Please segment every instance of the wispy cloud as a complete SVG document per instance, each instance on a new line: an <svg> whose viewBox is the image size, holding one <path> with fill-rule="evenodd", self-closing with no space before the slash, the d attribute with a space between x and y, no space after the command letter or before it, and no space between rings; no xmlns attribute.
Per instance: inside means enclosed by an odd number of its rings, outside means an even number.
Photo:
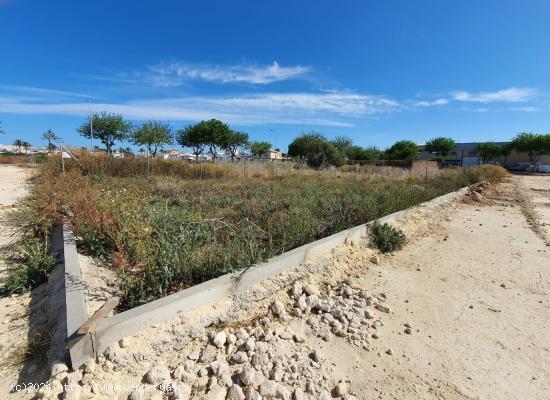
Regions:
<svg viewBox="0 0 550 400"><path fill-rule="evenodd" d="M524 107L510 107L509 109L510 111L521 112L536 112L540 110L538 107L528 106Z"/></svg>
<svg viewBox="0 0 550 400"><path fill-rule="evenodd" d="M164 63L157 65L148 67L152 83L156 86L163 87L181 86L186 80L201 80L210 82L227 83L238 83L259 84L263 85L275 82L288 80L302 78L311 71L311 67L298 65L285 67L274 61L272 64L263 66L251 64L232 65L228 66L221 65L178 63L180 62Z"/></svg>
<svg viewBox="0 0 550 400"><path fill-rule="evenodd" d="M415 103L416 106L421 107L444 106L443 105L449 104L449 100L444 98L440 98L432 101L419 101Z"/></svg>
<svg viewBox="0 0 550 400"><path fill-rule="evenodd" d="M37 101L42 100L50 100L56 98L89 98L88 94L79 93L70 91L55 90L44 88L27 86L7 85L0 85L0 90L13 96L19 97L20 99L33 100Z"/></svg>
<svg viewBox="0 0 550 400"><path fill-rule="evenodd" d="M116 103L93 103L94 111L105 111L123 114L127 118L139 120L154 119L177 121L192 121L210 118L218 118L230 123L241 124L265 124L269 123L329 126L353 126L356 118L374 116L399 110L399 103L386 97L342 92L330 92L326 93L273 93L235 96L220 96L182 97L167 99L153 99L139 100ZM80 101L61 101L39 102L9 97L0 98L0 112L26 114L84 115L88 114L88 103Z"/></svg>
<svg viewBox="0 0 550 400"><path fill-rule="evenodd" d="M522 102L532 100L538 93L536 89L530 88L522 88L512 87L510 88L504 89L493 92L483 92L473 93L464 91L454 92L452 94L454 100L466 102L478 102L482 103L499 102Z"/></svg>

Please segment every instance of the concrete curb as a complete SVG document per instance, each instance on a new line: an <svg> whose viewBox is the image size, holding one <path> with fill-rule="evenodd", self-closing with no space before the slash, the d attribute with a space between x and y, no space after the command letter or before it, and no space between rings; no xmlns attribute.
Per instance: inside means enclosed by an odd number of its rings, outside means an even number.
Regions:
<svg viewBox="0 0 550 400"><path fill-rule="evenodd" d="M82 279L79 261L74 234L66 224L60 224L53 228L52 240L55 244L56 257L58 265L61 267L58 273L63 275L63 285L57 285L64 295L64 299L60 299L59 302L64 300L64 304L56 306L57 310L64 311L64 318L57 318L56 324L61 331L60 325L64 325L64 337L62 343L68 346L69 357L73 368L77 368L95 354L92 345L91 335L83 335L79 336L75 333L81 325L88 320L88 315L85 300L85 284ZM60 341L58 337L55 341L58 349L60 345ZM59 355L59 349L55 352Z"/></svg>
<svg viewBox="0 0 550 400"><path fill-rule="evenodd" d="M342 244L347 240L359 239L367 234L367 226L377 221L381 223L391 223L403 218L409 214L423 208L433 208L447 203L464 195L468 191L467 187L457 191L441 196L411 208L394 213L371 222L354 227L297 248L270 259L265 262L234 273L227 274L173 294L105 319L99 325L95 331L91 333L91 344L86 339L83 344L77 347L75 354L71 353L71 358L74 369L80 365L95 354L101 354L111 344L123 338L136 333L151 325L168 321L172 319L182 312L188 312L241 292L262 281L275 276L291 268L302 264L310 257L320 255L328 252Z"/></svg>

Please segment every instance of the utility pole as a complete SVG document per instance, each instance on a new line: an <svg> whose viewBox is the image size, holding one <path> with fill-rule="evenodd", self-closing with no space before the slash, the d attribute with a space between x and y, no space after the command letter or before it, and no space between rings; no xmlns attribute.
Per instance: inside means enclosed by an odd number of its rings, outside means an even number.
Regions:
<svg viewBox="0 0 550 400"><path fill-rule="evenodd" d="M65 173L64 156L63 146L63 142L61 139L60 143L61 157L61 161L63 176Z"/></svg>
<svg viewBox="0 0 550 400"><path fill-rule="evenodd" d="M269 132L273 135L274 141L274 146L273 148L274 150L277 149L277 140L275 131L272 129L270 129Z"/></svg>

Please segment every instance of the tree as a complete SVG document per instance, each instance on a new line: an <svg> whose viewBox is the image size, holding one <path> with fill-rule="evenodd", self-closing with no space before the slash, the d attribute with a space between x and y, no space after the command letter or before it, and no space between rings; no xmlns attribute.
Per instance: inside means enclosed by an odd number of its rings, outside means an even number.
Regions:
<svg viewBox="0 0 550 400"><path fill-rule="evenodd" d="M160 148L165 145L169 145L173 143L172 134L172 128L167 124L156 121L150 121L143 124L131 133L131 139L134 144L138 146L145 146L149 154L154 158Z"/></svg>
<svg viewBox="0 0 550 400"><path fill-rule="evenodd" d="M18 149L19 154L21 154L21 148L23 147L24 141L20 139L17 139L13 142L13 146L17 147Z"/></svg>
<svg viewBox="0 0 550 400"><path fill-rule="evenodd" d="M0 134L5 134L5 130L3 129L1 125L2 125L2 123L0 120Z"/></svg>
<svg viewBox="0 0 550 400"><path fill-rule="evenodd" d="M227 140L227 137L230 135L231 131L228 125L216 119L212 119L207 121L203 121L198 124L206 143L209 148L209 151L213 158L214 163L217 157L218 148L221 148Z"/></svg>
<svg viewBox="0 0 550 400"><path fill-rule="evenodd" d="M550 134L537 134L524 132L519 134L512 140L511 145L515 151L527 153L531 164L536 165L539 161L542 154L550 154Z"/></svg>
<svg viewBox="0 0 550 400"><path fill-rule="evenodd" d="M336 147L336 149L339 151L346 157L349 150L353 145L353 144L352 140L346 137L340 136L339 136L334 140L330 142Z"/></svg>
<svg viewBox="0 0 550 400"><path fill-rule="evenodd" d="M32 147L31 143L27 141L23 141L21 144L21 146L26 150L24 151L28 154L29 149Z"/></svg>
<svg viewBox="0 0 550 400"><path fill-rule="evenodd" d="M53 144L48 144L47 149L50 154L52 154L57 148L57 146L52 143ZM86 149L85 147L84 149Z"/></svg>
<svg viewBox="0 0 550 400"><path fill-rule="evenodd" d="M403 140L397 142L387 149L385 153L387 158L393 160L406 160L408 161L417 159L419 154L419 150L417 145L413 142L408 140Z"/></svg>
<svg viewBox="0 0 550 400"><path fill-rule="evenodd" d="M52 141L56 141L60 139L50 128L49 130L43 133L41 137L42 139L47 141L48 143L47 147L50 154L55 150L56 146L52 144Z"/></svg>
<svg viewBox="0 0 550 400"><path fill-rule="evenodd" d="M430 140L426 143L426 151L439 154L445 157L453 150L455 149L456 145L455 141L451 138L442 137L438 137Z"/></svg>
<svg viewBox="0 0 550 400"><path fill-rule="evenodd" d="M496 157L500 156L501 152L501 148L493 142L488 142L482 143L477 144L476 149L477 152L481 158L483 164L488 163Z"/></svg>
<svg viewBox="0 0 550 400"><path fill-rule="evenodd" d="M194 125L189 126L182 131L178 132L178 143L185 147L189 147L193 149L195 155L198 161L198 157L207 146L215 162L217 157L218 149L222 147L230 141L228 139L232 131L227 124L215 119L212 119L207 121L202 121Z"/></svg>
<svg viewBox="0 0 550 400"><path fill-rule="evenodd" d="M250 150L253 156L256 157L261 158L270 151L271 147L271 143L264 141L256 141L250 144Z"/></svg>
<svg viewBox="0 0 550 400"><path fill-rule="evenodd" d="M104 146L108 154L110 154L115 142L127 139L132 127L131 122L125 121L121 115L113 114L104 112L100 114L94 114L92 117L92 121L93 131L90 130L90 119L83 123L77 130L81 135L89 139L95 138L99 139Z"/></svg>
<svg viewBox="0 0 550 400"><path fill-rule="evenodd" d="M248 144L249 137L247 133L240 131L234 131L230 130L227 135L221 138L221 147L230 154L232 161L235 157L239 148L247 146Z"/></svg>
<svg viewBox="0 0 550 400"><path fill-rule="evenodd" d="M183 147L192 149L192 151L198 161L199 156L203 153L206 146L206 140L205 136L199 126L199 123L194 125L190 125L176 133L176 141Z"/></svg>
<svg viewBox="0 0 550 400"><path fill-rule="evenodd" d="M513 148L512 143L506 143L502 145L499 150L500 155L504 157L504 167L507 167L507 163L508 157L511 153L513 150Z"/></svg>
<svg viewBox="0 0 550 400"><path fill-rule="evenodd" d="M346 156L350 160L374 160L380 158L381 152L380 150L373 146L365 148L358 146L352 146L348 148Z"/></svg>
<svg viewBox="0 0 550 400"><path fill-rule="evenodd" d="M309 133L306 133L294 139L288 148L288 155L292 157L297 157L307 162L309 166L317 168L327 164L332 165L339 166L344 163L344 157L337 149L334 144L330 142L322 135L318 133L313 132Z"/></svg>

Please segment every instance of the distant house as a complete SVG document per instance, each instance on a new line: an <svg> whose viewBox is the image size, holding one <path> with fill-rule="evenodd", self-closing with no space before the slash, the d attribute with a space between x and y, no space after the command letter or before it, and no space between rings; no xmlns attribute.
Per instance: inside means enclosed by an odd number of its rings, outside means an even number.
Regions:
<svg viewBox="0 0 550 400"><path fill-rule="evenodd" d="M477 146L480 142L470 142L466 143L456 143L456 148L445 157L445 163L449 166L456 166L469 167L482 164L482 160L477 151ZM513 151L507 157L501 156L497 157L491 161L491 163L500 165L508 169L527 170L530 166L528 154L519 152ZM434 158L436 154L426 151L426 144L419 144L420 153L419 158L422 160L430 160ZM542 155L539 161L539 165L550 165L550 155ZM510 142L494 142L496 145L501 146Z"/></svg>
<svg viewBox="0 0 550 400"><path fill-rule="evenodd" d="M275 150L270 150L268 156L269 159L274 160L282 160L283 158L283 154L281 151Z"/></svg>

